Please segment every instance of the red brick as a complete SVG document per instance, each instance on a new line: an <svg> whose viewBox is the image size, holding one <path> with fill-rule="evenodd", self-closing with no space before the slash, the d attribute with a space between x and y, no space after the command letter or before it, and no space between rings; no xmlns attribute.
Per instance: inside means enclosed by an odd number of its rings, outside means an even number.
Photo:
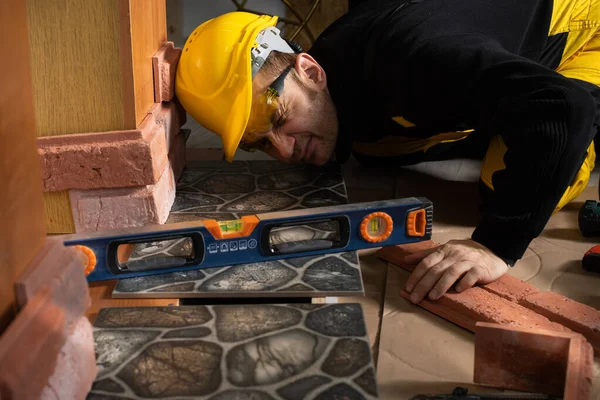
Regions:
<svg viewBox="0 0 600 400"><path fill-rule="evenodd" d="M383 247L376 252L375 255L390 263L406 270L412 272L416 266L416 264L408 264L404 262L404 258L408 255L439 246L438 244L430 240L424 241L399 245Z"/></svg>
<svg viewBox="0 0 600 400"><path fill-rule="evenodd" d="M524 306L546 317L551 320L566 326L573 330L582 334L590 343L597 353L600 353L600 311L587 305L580 303L562 295L551 292L541 292L524 297L520 303Z"/></svg>
<svg viewBox="0 0 600 400"><path fill-rule="evenodd" d="M580 335L541 329L529 329L491 323L484 323L478 322L475 331L475 357L473 383L515 390L542 393L560 397L564 393L571 342L573 338Z"/></svg>
<svg viewBox="0 0 600 400"><path fill-rule="evenodd" d="M539 289L532 285L508 274L505 274L495 281L481 286L483 289L514 302L518 302L525 297L531 294L538 293Z"/></svg>
<svg viewBox="0 0 600 400"><path fill-rule="evenodd" d="M46 385L55 368L59 352L65 342L64 328L65 316L64 311L53 303L51 290L47 287L42 287L20 312L0 338L0 398L4 400L38 399L43 389Z"/></svg>
<svg viewBox="0 0 600 400"><path fill-rule="evenodd" d="M154 78L155 98L155 103L165 102L169 102L173 99L174 95L175 78L177 66L182 50L179 48L174 47L173 42L166 42L157 52L152 58Z"/></svg>
<svg viewBox="0 0 600 400"><path fill-rule="evenodd" d="M479 287L473 287L461 293L448 292L435 302L425 298L418 305L449 321L474 333L477 322L485 322L505 324L509 326L527 328L539 328L552 330L560 332L571 332L569 329L557 323L552 322L545 317L532 311L527 308L498 296ZM410 294L404 290L400 290L401 296L410 301Z"/></svg>
<svg viewBox="0 0 600 400"><path fill-rule="evenodd" d="M59 238L47 238L44 246L28 266L15 283L15 290L19 307L23 309L42 287L48 287L51 291L52 302L63 310L65 314L65 330L80 317L84 315L91 304L87 280L84 271L84 267L86 260L84 255L74 247L65 247Z"/></svg>
<svg viewBox="0 0 600 400"><path fill-rule="evenodd" d="M158 182L168 161L169 144L177 134L181 126L180 114L175 103L155 104L138 128L134 130L84 133L44 137L38 138L38 150L42 171L42 187L45 192L72 189L90 189L131 187L154 184Z"/></svg>
<svg viewBox="0 0 600 400"><path fill-rule="evenodd" d="M570 344L568 366L567 366L565 390L563 396L563 400L589 400L592 387L593 365L593 350L591 344L584 339L573 339Z"/></svg>
<svg viewBox="0 0 600 400"><path fill-rule="evenodd" d="M131 227L139 227L152 224L164 224L167 219L175 198L176 183L171 165L169 162L157 184L133 188L84 190L73 190L69 191L76 233L117 229Z"/></svg>
<svg viewBox="0 0 600 400"><path fill-rule="evenodd" d="M53 373L49 378L47 384L42 391L40 400L85 399L90 390L98 372L96 363L93 333L93 329L87 317L82 316L72 325L65 343L58 354L56 366Z"/></svg>

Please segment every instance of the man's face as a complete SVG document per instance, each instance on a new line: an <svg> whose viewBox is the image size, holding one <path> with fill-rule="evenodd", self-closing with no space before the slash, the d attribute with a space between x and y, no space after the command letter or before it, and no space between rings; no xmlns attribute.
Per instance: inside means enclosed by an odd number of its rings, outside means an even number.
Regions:
<svg viewBox="0 0 600 400"><path fill-rule="evenodd" d="M337 116L326 86L325 73L312 57L303 53L299 57L291 72L285 77L283 89L278 99L277 106L269 121L273 124L263 132L254 133L255 140L261 140L262 144L259 148L271 156L283 162L322 165L329 161L333 155L337 137ZM259 71L253 82L253 99L264 93L275 78ZM293 78L292 74L296 74L301 84Z"/></svg>

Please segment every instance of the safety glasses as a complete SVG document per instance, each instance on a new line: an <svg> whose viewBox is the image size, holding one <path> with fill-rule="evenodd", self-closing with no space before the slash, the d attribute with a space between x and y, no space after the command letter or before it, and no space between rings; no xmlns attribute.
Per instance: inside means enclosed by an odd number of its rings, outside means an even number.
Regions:
<svg viewBox="0 0 600 400"><path fill-rule="evenodd" d="M253 101L249 119L247 126L238 148L248 152L254 152L260 149L263 149L271 143L264 135L273 129L273 124L279 105L280 97L283 92L285 79L293 67L289 65L272 83L263 94L259 96Z"/></svg>

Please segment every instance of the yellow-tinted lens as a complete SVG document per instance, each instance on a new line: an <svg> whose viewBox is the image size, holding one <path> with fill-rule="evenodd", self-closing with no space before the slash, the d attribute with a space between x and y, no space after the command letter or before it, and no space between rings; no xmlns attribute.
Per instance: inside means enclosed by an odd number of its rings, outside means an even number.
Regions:
<svg viewBox="0 0 600 400"><path fill-rule="evenodd" d="M273 117L279 106L279 98L276 92L270 88L267 91L257 98L255 100L252 105L249 121L242 140L243 144L247 146L259 141L265 136L263 135L272 129Z"/></svg>

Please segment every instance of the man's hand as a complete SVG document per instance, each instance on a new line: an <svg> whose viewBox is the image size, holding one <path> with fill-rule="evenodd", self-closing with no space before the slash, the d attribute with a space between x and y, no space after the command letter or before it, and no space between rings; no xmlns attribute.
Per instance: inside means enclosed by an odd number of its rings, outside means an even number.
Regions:
<svg viewBox="0 0 600 400"><path fill-rule="evenodd" d="M407 281L406 286L407 292L411 293L411 301L416 304L427 296L431 300L436 300L444 294L457 282L454 290L461 292L479 283L484 284L491 283L506 273L509 267L505 262L494 254L491 250L472 240L453 240L441 246L415 253L405 257L405 262L409 264L418 264Z"/></svg>

